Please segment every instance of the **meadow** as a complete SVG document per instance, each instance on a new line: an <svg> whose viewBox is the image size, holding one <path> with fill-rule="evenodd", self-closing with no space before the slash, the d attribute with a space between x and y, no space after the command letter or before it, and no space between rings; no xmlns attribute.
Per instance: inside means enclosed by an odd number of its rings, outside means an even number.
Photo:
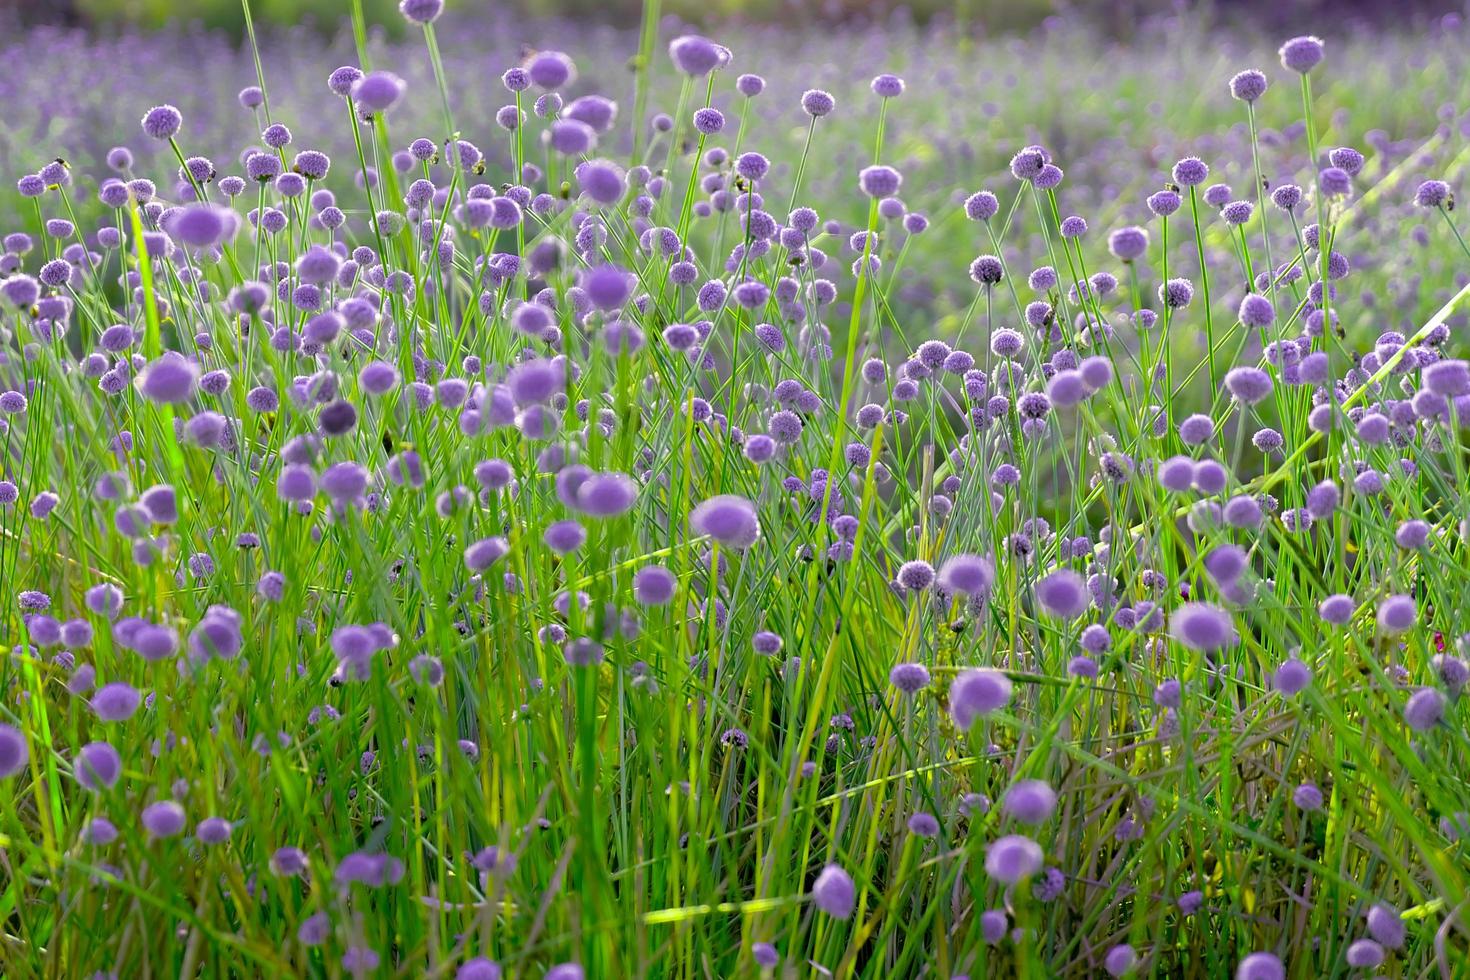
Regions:
<svg viewBox="0 0 1470 980"><path fill-rule="evenodd" d="M1461 693L1470 676L1469 246L1455 202L1470 163L1470 46L1458 15L1381 30L1324 22L1271 38L1187 12L1147 20L1120 38L1073 14L1021 36L987 38L945 20L685 26L651 3L626 27L402 0L390 33L351 3L336 35L250 23L242 40L191 28L8 31L0 103L0 608L0 975L7 977L1038 977L1453 977L1470 973L1470 758Z"/></svg>

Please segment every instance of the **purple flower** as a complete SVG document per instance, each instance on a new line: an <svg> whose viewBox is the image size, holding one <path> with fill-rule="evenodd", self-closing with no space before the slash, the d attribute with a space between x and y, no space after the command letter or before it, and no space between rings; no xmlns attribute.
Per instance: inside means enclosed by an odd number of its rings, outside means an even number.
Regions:
<svg viewBox="0 0 1470 980"><path fill-rule="evenodd" d="M1324 42L1315 36L1306 35L1291 38L1281 46L1278 53L1282 64L1286 69L1302 74L1306 74L1322 61L1325 53Z"/></svg>
<svg viewBox="0 0 1470 980"><path fill-rule="evenodd" d="M166 800L153 803L144 808L141 814L140 823L151 838L164 838L176 836L184 829L186 818L183 808L176 801Z"/></svg>
<svg viewBox="0 0 1470 980"><path fill-rule="evenodd" d="M1010 679L999 671L988 669L972 669L959 673L950 685L949 694L950 711L955 724L962 731L968 731L978 718L1005 707L1011 699L1012 687Z"/></svg>
<svg viewBox="0 0 1470 980"><path fill-rule="evenodd" d="M1201 652L1211 652L1238 643L1238 636L1228 613L1217 607L1203 602L1187 602L1178 607L1170 617L1170 632L1177 642L1189 649Z"/></svg>
<svg viewBox="0 0 1470 980"><path fill-rule="evenodd" d="M98 791L111 788L117 783L122 771L122 760L117 750L110 743L99 741L88 743L79 750L73 766L73 773L78 783L88 790Z"/></svg>
<svg viewBox="0 0 1470 980"><path fill-rule="evenodd" d="M1235 974L1235 980L1285 980L1285 969L1280 959L1272 953L1263 951L1249 954L1238 964Z"/></svg>
<svg viewBox="0 0 1470 980"><path fill-rule="evenodd" d="M1048 784L1039 780L1021 780L1012 785L1002 800L1002 808L1009 816L1024 823L1039 824L1049 819L1055 810L1057 799L1056 794Z"/></svg>
<svg viewBox="0 0 1470 980"><path fill-rule="evenodd" d="M668 53L676 68L681 72L692 77L702 77L727 64L731 58L730 51L706 37L699 35L683 35L671 40L668 49Z"/></svg>
<svg viewBox="0 0 1470 980"><path fill-rule="evenodd" d="M0 722L0 778L9 778L15 776L26 768L29 757L27 741L21 730Z"/></svg>
<svg viewBox="0 0 1470 980"><path fill-rule="evenodd" d="M759 539L761 531L760 523L754 506L748 499L735 495L726 494L711 498L698 505L690 514L690 526L696 533L709 536L724 546L739 550L747 549Z"/></svg>
<svg viewBox="0 0 1470 980"><path fill-rule="evenodd" d="M855 905L856 892L853 880L847 872L835 864L828 864L813 882L811 893L812 899L817 908L831 917L841 920L847 920L851 915Z"/></svg>
<svg viewBox="0 0 1470 980"><path fill-rule="evenodd" d="M140 121L145 135L157 140L168 140L177 134L182 126L182 115L178 109L171 105L166 104L150 108Z"/></svg>
<svg viewBox="0 0 1470 980"><path fill-rule="evenodd" d="M1008 884L1014 884L1030 877L1042 869L1043 857L1042 849L1034 840L1021 835L1007 835L996 840L987 845L984 865L987 874L998 881Z"/></svg>
<svg viewBox="0 0 1470 980"><path fill-rule="evenodd" d="M406 90L406 84L402 78L388 71L376 70L357 78L351 85L350 92L361 111L369 115L375 115L383 113L394 106L403 96Z"/></svg>
<svg viewBox="0 0 1470 980"><path fill-rule="evenodd" d="M981 556L970 554L959 554L951 557L940 568L938 578L939 584L948 591L962 593L977 597L987 594L994 579L994 568L989 560Z"/></svg>
<svg viewBox="0 0 1470 980"><path fill-rule="evenodd" d="M1085 613L1091 604L1091 595L1082 576L1073 570L1063 568L1052 572L1036 583L1035 590L1038 602L1044 611L1053 616L1064 619L1075 619Z"/></svg>

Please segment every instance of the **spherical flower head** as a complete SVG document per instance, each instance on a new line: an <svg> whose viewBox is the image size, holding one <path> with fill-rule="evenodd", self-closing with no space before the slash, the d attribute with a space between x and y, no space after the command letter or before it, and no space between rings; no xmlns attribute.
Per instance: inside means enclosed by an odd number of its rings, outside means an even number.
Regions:
<svg viewBox="0 0 1470 980"><path fill-rule="evenodd" d="M1298 785L1293 792L1293 804L1300 809L1308 811L1316 811L1321 809L1324 803L1324 798L1320 789L1313 783L1308 782Z"/></svg>
<svg viewBox="0 0 1470 980"><path fill-rule="evenodd" d="M1236 401L1249 405L1255 405L1267 398L1272 392L1273 386L1271 378L1265 371L1253 366L1240 366L1230 370L1225 376L1224 385L1227 390Z"/></svg>
<svg viewBox="0 0 1470 980"><path fill-rule="evenodd" d="M1318 183L1322 193L1328 196L1344 196L1351 193L1352 185L1351 177L1344 169L1337 167L1326 167L1319 172Z"/></svg>
<svg viewBox="0 0 1470 980"><path fill-rule="evenodd" d="M1010 787L1002 801L1002 808L1007 815L1021 822L1031 824L1041 824L1050 818L1056 809L1057 797L1055 792L1046 782L1039 780L1020 780Z"/></svg>
<svg viewBox="0 0 1470 980"><path fill-rule="evenodd" d="M1310 685L1312 678L1312 673L1309 667L1302 661L1296 658L1290 658L1282 663L1277 669L1273 677L1273 686L1285 696L1292 697L1304 690Z"/></svg>
<svg viewBox="0 0 1470 980"><path fill-rule="evenodd" d="M927 839L937 837L941 829L939 822L933 814L922 811L913 813L907 822L907 826L910 832L916 836Z"/></svg>
<svg viewBox="0 0 1470 980"><path fill-rule="evenodd" d="M1380 630L1387 634L1397 634L1409 630L1417 621L1417 609L1414 599L1409 595L1398 594L1388 596L1379 603L1377 611L1377 622Z"/></svg>
<svg viewBox="0 0 1470 980"><path fill-rule="evenodd" d="M938 577L940 585L950 592L961 593L975 597L980 597L987 594L994 580L994 567L988 559L981 556L970 554L958 554L950 558L941 566Z"/></svg>
<svg viewBox="0 0 1470 980"><path fill-rule="evenodd" d="M210 817L201 821L196 827L195 836L198 841L207 845L217 845L225 843L231 836L233 828L229 821L220 817Z"/></svg>
<svg viewBox="0 0 1470 980"><path fill-rule="evenodd" d="M625 474L620 472L591 473L577 487L575 503L578 509L591 517L608 518L620 516L630 510L636 501L638 491L637 484Z"/></svg>
<svg viewBox="0 0 1470 980"><path fill-rule="evenodd" d="M741 550L748 548L759 539L761 529L755 506L746 498L736 495L727 494L711 498L698 505L690 514L690 526L696 533L709 536L726 547Z"/></svg>
<svg viewBox="0 0 1470 980"><path fill-rule="evenodd" d="M882 198L891 197L897 194L902 184L902 176L899 171L892 167L884 165L873 165L863 168L859 173L859 187L864 194L874 198Z"/></svg>
<svg viewBox="0 0 1470 980"><path fill-rule="evenodd" d="M79 784L88 790L99 791L112 788L121 776L122 768L122 760L117 750L110 743L99 741L86 744L79 750L73 768L73 774Z"/></svg>
<svg viewBox="0 0 1470 980"><path fill-rule="evenodd" d="M586 531L580 523L574 520L565 520L550 524L542 536L548 547L559 554L568 554L580 548L586 539Z"/></svg>
<svg viewBox="0 0 1470 980"><path fill-rule="evenodd" d="M1326 624L1338 626L1345 625L1350 621L1356 609L1356 605L1352 597L1344 594L1336 594L1325 597L1318 605L1318 615Z"/></svg>
<svg viewBox="0 0 1470 980"><path fill-rule="evenodd" d="M752 98L760 94L765 89L765 79L759 75L746 73L739 76L736 82L736 87L740 94L748 98Z"/></svg>
<svg viewBox="0 0 1470 980"><path fill-rule="evenodd" d="M1059 227L1060 234L1065 238L1079 238L1088 231L1088 222L1080 216L1072 215L1062 220Z"/></svg>
<svg viewBox="0 0 1470 980"><path fill-rule="evenodd" d="M1363 938L1355 941L1348 946L1345 955L1345 960L1349 966L1358 969L1375 969L1384 963L1385 952L1382 946L1373 939Z"/></svg>
<svg viewBox="0 0 1470 980"><path fill-rule="evenodd" d="M155 839L173 837L182 832L186 821L185 813L181 805L171 800L157 801L144 808L140 817L140 821L146 833Z"/></svg>
<svg viewBox="0 0 1470 980"><path fill-rule="evenodd" d="M458 968L455 974L455 980L501 980L502 974L500 966L494 961L482 956L467 961Z"/></svg>
<svg viewBox="0 0 1470 980"><path fill-rule="evenodd" d="M1298 185L1287 183L1279 186L1272 191L1271 197L1273 204L1283 211L1291 212L1302 203L1305 194Z"/></svg>
<svg viewBox="0 0 1470 980"><path fill-rule="evenodd" d="M1127 226L1113 231L1108 236L1108 250L1118 259L1125 262L1132 262L1143 256L1149 247L1149 236L1146 230L1137 226Z"/></svg>
<svg viewBox="0 0 1470 980"><path fill-rule="evenodd" d="M633 576L633 590L635 599L642 605L663 605L671 600L677 587L677 581L671 572L662 566L650 565L639 569Z"/></svg>
<svg viewBox="0 0 1470 980"><path fill-rule="evenodd" d="M1004 673L991 669L972 669L959 673L951 684L949 691L950 713L957 727L962 731L968 731L977 719L1000 709L1009 703L1012 693L1012 683Z"/></svg>
<svg viewBox="0 0 1470 980"><path fill-rule="evenodd" d="M1285 980L1285 969L1280 959L1271 952L1254 952L1247 956L1238 964L1235 974L1235 980Z"/></svg>
<svg viewBox="0 0 1470 980"><path fill-rule="evenodd" d="M1246 102L1254 102L1264 94L1268 87L1268 81L1266 75L1259 70L1249 69L1235 74L1231 79L1229 84L1230 92L1233 98Z"/></svg>
<svg viewBox="0 0 1470 980"><path fill-rule="evenodd" d="M1443 359L1432 362L1421 370L1421 380L1425 389L1447 399L1456 398L1470 393L1470 363L1457 359Z"/></svg>
<svg viewBox="0 0 1470 980"><path fill-rule="evenodd" d="M879 97L885 99L894 98L902 95L905 89L905 81L900 77L890 73L881 73L873 78L870 84L871 91Z"/></svg>
<svg viewBox="0 0 1470 980"><path fill-rule="evenodd" d="M735 161L735 170L739 175L750 181L758 181L763 179L770 170L770 162L765 156L757 152L750 151L741 154Z"/></svg>
<svg viewBox="0 0 1470 980"><path fill-rule="evenodd" d="M1406 938L1406 926L1398 911L1385 903L1377 903L1368 910L1366 920L1369 933L1382 946L1395 949L1403 946Z"/></svg>
<svg viewBox="0 0 1470 980"><path fill-rule="evenodd" d="M1291 38L1281 46L1278 53L1282 64L1286 69L1305 75L1320 63L1325 55L1325 45L1321 39L1310 35Z"/></svg>
<svg viewBox="0 0 1470 980"><path fill-rule="evenodd" d="M930 679L929 671L920 663L901 663L892 668L889 678L892 685L906 695L912 695L928 686Z"/></svg>
<svg viewBox="0 0 1470 980"><path fill-rule="evenodd" d="M1007 835L992 842L986 848L985 869L988 876L1006 884L1014 884L1033 876L1042 869L1043 853L1041 847L1029 837L1018 835Z"/></svg>
<svg viewBox="0 0 1470 980"><path fill-rule="evenodd" d="M523 66L517 66L509 69L502 74L501 79L502 83L507 90L513 93L519 93L527 90L533 85L529 72Z"/></svg>
<svg viewBox="0 0 1470 980"><path fill-rule="evenodd" d="M406 90L406 84L403 79L393 73L377 69L356 80L352 85L351 94L361 111L366 114L373 115L384 113L400 101Z"/></svg>
<svg viewBox="0 0 1470 980"><path fill-rule="evenodd" d="M1178 211L1182 203L1180 195L1176 191L1166 189L1155 193L1148 197L1146 203L1152 213L1162 217L1167 217Z"/></svg>
<svg viewBox="0 0 1470 980"><path fill-rule="evenodd" d="M1214 435L1214 422L1208 415L1200 414L1194 414L1187 417L1180 422L1178 429L1180 440L1187 445L1201 445L1211 440Z"/></svg>
<svg viewBox="0 0 1470 980"><path fill-rule="evenodd" d="M813 884L811 892L812 900L819 910L836 919L845 920L851 916L855 905L856 892L853 880L847 872L835 864L829 864L820 873Z"/></svg>
<svg viewBox="0 0 1470 980"><path fill-rule="evenodd" d="M1104 958L1104 969L1111 977L1122 977L1133 971L1137 961L1137 954L1131 945L1121 944L1111 948Z"/></svg>
<svg viewBox="0 0 1470 980"><path fill-rule="evenodd" d="M1403 712L1405 723L1409 728L1417 732L1427 731L1439 723L1443 716L1445 708L1445 697L1435 688L1423 687L1412 694L1405 704Z"/></svg>
<svg viewBox="0 0 1470 980"><path fill-rule="evenodd" d="M1170 633L1183 647L1200 652L1210 652L1235 645L1239 640L1229 613L1215 606L1200 602L1186 602L1176 609L1170 618Z"/></svg>
<svg viewBox="0 0 1470 980"><path fill-rule="evenodd" d="M586 124L578 120L568 119L557 119L547 132L546 137L553 150L565 156L577 156L587 153L596 145L596 131Z"/></svg>
<svg viewBox="0 0 1470 980"><path fill-rule="evenodd" d="M1054 617L1065 619L1075 619L1084 614L1091 604L1091 596L1084 578L1075 571L1068 569L1058 569L1037 582L1035 589L1038 602L1044 611Z"/></svg>
<svg viewBox="0 0 1470 980"><path fill-rule="evenodd" d="M1444 181L1432 178L1421 183L1415 191L1414 202L1417 206L1427 208L1442 208L1453 199L1449 185Z"/></svg>
<svg viewBox="0 0 1470 980"><path fill-rule="evenodd" d="M186 401L192 397L196 388L200 372L197 365L176 352L168 352L146 366L135 379L135 386L141 395L151 401L163 404L178 404Z"/></svg>
<svg viewBox="0 0 1470 980"><path fill-rule="evenodd" d="M719 110L711 106L706 106L695 111L693 118L693 123L696 130L704 135L714 135L722 131L725 125L725 117Z"/></svg>
<svg viewBox="0 0 1470 980"><path fill-rule="evenodd" d="M819 118L829 114L835 109L835 99L830 93L820 89L809 89L803 93L800 101L803 111L814 118Z"/></svg>
<svg viewBox="0 0 1470 980"><path fill-rule="evenodd" d="M966 216L973 221L987 221L999 212L999 202L997 197L989 191L980 191L967 197L964 205Z"/></svg>
<svg viewBox="0 0 1470 980"><path fill-rule="evenodd" d="M429 24L441 15L444 5L444 0L399 0L399 11L409 22L422 25Z"/></svg>
<svg viewBox="0 0 1470 980"><path fill-rule="evenodd" d="M147 136L157 140L168 140L175 136L182 127L182 114L175 106L164 104L148 109L141 121L142 129Z"/></svg>
<svg viewBox="0 0 1470 980"><path fill-rule="evenodd" d="M920 560L914 560L905 563L900 567L895 579L909 591L921 591L928 588L933 582L935 578L935 573L932 565L926 561Z"/></svg>
<svg viewBox="0 0 1470 980"><path fill-rule="evenodd" d="M575 65L570 57L561 51L545 50L533 53L526 61L524 65L529 80L537 87L548 92L554 91L575 81L576 75Z"/></svg>
<svg viewBox="0 0 1470 980"><path fill-rule="evenodd" d="M29 760L28 744L24 735L21 731L7 724L0 723L0 778L14 777L26 768Z"/></svg>
<svg viewBox="0 0 1470 980"><path fill-rule="evenodd" d="M342 66L333 70L328 77L328 88L336 95L343 98L349 97L356 82L362 78L364 73L358 68L354 66Z"/></svg>
<svg viewBox="0 0 1470 980"><path fill-rule="evenodd" d="M971 263L969 273L971 279L978 284L985 286L993 286L1001 282L1004 277L1004 265L999 257L987 254L979 256Z"/></svg>
<svg viewBox="0 0 1470 980"><path fill-rule="evenodd" d="M673 38L668 47L668 53L678 71L692 77L702 77L717 69L725 66L731 59L731 54L728 49L703 36L690 34Z"/></svg>
<svg viewBox="0 0 1470 980"><path fill-rule="evenodd" d="M1016 180L1029 181L1036 179L1049 161L1046 152L1038 147L1031 146L1023 149L1013 156L1010 162L1010 169Z"/></svg>
<svg viewBox="0 0 1470 980"><path fill-rule="evenodd" d="M1186 307L1192 302L1193 294L1193 287L1191 282L1184 278L1171 278L1158 287L1158 295L1161 304L1170 309L1180 309Z"/></svg>
<svg viewBox="0 0 1470 980"><path fill-rule="evenodd" d="M1238 316L1243 326L1255 329L1264 328L1274 323L1276 316L1274 305L1267 297L1254 293L1249 293L1243 298L1239 307Z"/></svg>
<svg viewBox="0 0 1470 980"><path fill-rule="evenodd" d="M475 572L483 572L491 567L509 552L508 540L500 536L493 536L472 542L464 551L464 560L467 568Z"/></svg>
<svg viewBox="0 0 1470 980"><path fill-rule="evenodd" d="M1177 162L1172 169L1172 175L1175 183L1185 186L1196 186L1204 183L1209 175L1209 168L1204 162L1195 157L1186 157Z"/></svg>

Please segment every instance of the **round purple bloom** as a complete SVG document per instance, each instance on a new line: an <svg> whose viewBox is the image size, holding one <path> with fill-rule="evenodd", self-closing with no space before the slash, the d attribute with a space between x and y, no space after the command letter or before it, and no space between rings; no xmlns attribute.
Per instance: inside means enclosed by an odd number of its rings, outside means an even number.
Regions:
<svg viewBox="0 0 1470 980"><path fill-rule="evenodd" d="M79 750L73 768L73 773L78 783L87 789L95 791L112 788L121 776L122 768L122 760L117 750L110 743L98 741L87 744Z"/></svg>
<svg viewBox="0 0 1470 980"><path fill-rule="evenodd" d="M1170 632L1177 642L1189 649L1202 652L1209 652L1234 645L1238 640L1230 615L1216 606L1199 602L1187 602L1176 609L1170 618Z"/></svg>
<svg viewBox="0 0 1470 980"><path fill-rule="evenodd" d="M163 838L176 836L184 829L186 817L183 808L176 801L166 800L151 804L142 811L140 821L145 831L153 838Z"/></svg>
<svg viewBox="0 0 1470 980"><path fill-rule="evenodd" d="M1306 74L1322 61L1325 53L1323 40L1314 36L1306 35L1290 39L1281 46L1278 53L1283 67L1301 74Z"/></svg>
<svg viewBox="0 0 1470 980"><path fill-rule="evenodd" d="M690 526L697 533L710 536L726 547L743 550L754 544L760 536L761 529L755 506L746 498L736 495L726 494L711 498L698 505L690 514Z"/></svg>
<svg viewBox="0 0 1470 980"><path fill-rule="evenodd" d="M1073 570L1063 568L1052 572L1036 583L1035 590L1037 599L1044 611L1053 616L1065 619L1075 619L1085 613L1091 604L1091 594L1083 577Z"/></svg>
<svg viewBox="0 0 1470 980"><path fill-rule="evenodd" d="M1007 884L1014 884L1030 877L1040 871L1043 863L1043 853L1041 847L1030 838L1019 835L1008 835L995 840L986 847L985 870L990 877Z"/></svg>
<svg viewBox="0 0 1470 980"><path fill-rule="evenodd" d="M140 123L145 134L156 140L168 140L180 131L182 124L182 115L178 109L171 105L165 104L148 109Z"/></svg>
<svg viewBox="0 0 1470 980"><path fill-rule="evenodd" d="M950 712L956 725L961 731L967 731L980 716L989 714L1009 704L1012 693L1012 683L1004 673L990 669L973 669L962 672L956 676L949 689Z"/></svg>
<svg viewBox="0 0 1470 980"><path fill-rule="evenodd" d="M850 917L855 905L856 894L853 880L847 872L835 864L828 864L816 879L812 887L811 894L813 902L821 911L834 918L844 920Z"/></svg>

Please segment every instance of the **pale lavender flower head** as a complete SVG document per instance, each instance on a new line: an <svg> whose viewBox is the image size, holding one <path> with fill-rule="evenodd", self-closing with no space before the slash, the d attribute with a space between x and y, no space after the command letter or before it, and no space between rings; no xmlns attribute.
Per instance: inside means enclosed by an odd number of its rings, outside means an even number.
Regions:
<svg viewBox="0 0 1470 980"><path fill-rule="evenodd" d="M1050 615L1064 619L1075 619L1084 614L1091 604L1091 596L1084 578L1074 570L1062 568L1052 572L1035 584L1036 597L1042 609Z"/></svg>
<svg viewBox="0 0 1470 980"><path fill-rule="evenodd" d="M668 53L676 68L681 72L692 77L702 77L717 69L724 67L731 59L731 52L726 48L701 35L683 35L671 40L668 49Z"/></svg>
<svg viewBox="0 0 1470 980"><path fill-rule="evenodd" d="M1325 53L1325 45L1321 39L1310 35L1291 38L1281 46L1278 53L1283 67L1301 74L1307 74L1323 60Z"/></svg>
<svg viewBox="0 0 1470 980"><path fill-rule="evenodd" d="M709 536L726 547L743 550L753 545L760 537L761 527L755 507L748 499L735 495L727 494L714 497L701 503L690 513L690 526L696 533Z"/></svg>
<svg viewBox="0 0 1470 980"><path fill-rule="evenodd" d="M835 864L828 864L813 882L811 893L812 899L817 908L831 917L841 920L847 920L851 915L855 906L856 892L853 880L847 872Z"/></svg>
<svg viewBox="0 0 1470 980"><path fill-rule="evenodd" d="M1254 102L1264 94L1268 87L1268 81L1266 75L1259 70L1248 69L1238 73L1231 78L1229 86L1232 97L1238 100L1246 102Z"/></svg>
<svg viewBox="0 0 1470 980"><path fill-rule="evenodd" d="M1057 794L1046 782L1039 780L1021 780L1012 785L1002 799L1002 808L1006 814L1019 821L1030 824L1040 824L1049 819L1055 810L1057 802Z"/></svg>
<svg viewBox="0 0 1470 980"><path fill-rule="evenodd" d="M29 756L27 740L21 731L7 724L0 723L0 778L9 778L17 775L27 767Z"/></svg>
<svg viewBox="0 0 1470 980"><path fill-rule="evenodd" d="M1200 652L1211 652L1238 643L1238 637L1229 614L1215 606L1200 602L1187 602L1178 607L1170 617L1170 633L1183 647Z"/></svg>
<svg viewBox="0 0 1470 980"><path fill-rule="evenodd" d="M90 742L79 750L73 765L73 774L79 784L88 790L99 791L112 788L116 784L122 773L122 760L116 748L104 741Z"/></svg>
<svg viewBox="0 0 1470 980"><path fill-rule="evenodd" d="M1033 840L1023 835L1007 835L994 841L986 847L985 870L989 876L1006 884L1014 884L1032 876L1041 870L1043 862L1042 848Z"/></svg>
<svg viewBox="0 0 1470 980"><path fill-rule="evenodd" d="M976 720L1006 706L1010 701L1012 694L1012 683L1004 673L991 669L972 669L959 673L951 684L949 691L950 712L956 726L962 731L968 731Z"/></svg>
<svg viewBox="0 0 1470 980"><path fill-rule="evenodd" d="M183 831L186 821L185 812L180 804L170 799L153 803L144 808L140 817L140 821L146 833L153 838L166 838L176 836Z"/></svg>

